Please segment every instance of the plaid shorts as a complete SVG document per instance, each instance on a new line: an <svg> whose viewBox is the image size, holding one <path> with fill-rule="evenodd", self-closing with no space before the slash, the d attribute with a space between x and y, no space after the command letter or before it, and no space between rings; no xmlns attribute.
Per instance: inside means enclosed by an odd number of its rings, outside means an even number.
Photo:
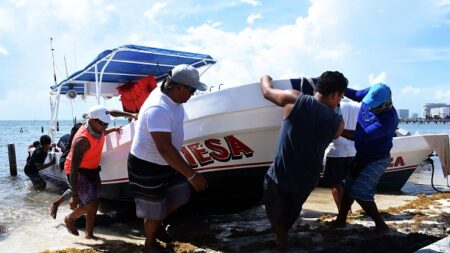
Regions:
<svg viewBox="0 0 450 253"><path fill-rule="evenodd" d="M83 206L88 204L95 203L99 199L99 195L101 184L101 180L99 176L94 180L92 182L85 174L81 173L78 173L78 187L77 192L79 196L80 204Z"/></svg>
<svg viewBox="0 0 450 253"><path fill-rule="evenodd" d="M191 191L190 186L188 182L183 182L183 183L171 186L165 190L164 197L160 201L156 200L152 201L153 200L145 199L135 198L136 210L136 215L138 218L142 218L154 220L164 220L168 215L167 211L167 207L174 205L183 205L187 203L190 197Z"/></svg>
<svg viewBox="0 0 450 253"><path fill-rule="evenodd" d="M374 201L374 196L376 192L376 188L380 179L388 165L390 160L390 156L386 158L383 158L372 161L365 166L359 174L355 177L350 174L345 180L344 191L350 195L353 198L357 200L368 201Z"/></svg>

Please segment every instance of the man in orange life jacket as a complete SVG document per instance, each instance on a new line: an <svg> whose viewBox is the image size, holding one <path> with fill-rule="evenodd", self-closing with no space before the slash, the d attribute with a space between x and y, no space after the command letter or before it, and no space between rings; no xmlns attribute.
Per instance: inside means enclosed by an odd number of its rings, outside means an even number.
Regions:
<svg viewBox="0 0 450 253"><path fill-rule="evenodd" d="M90 108L87 122L85 122L75 134L69 154L66 159L65 168L66 174L70 174L70 182L73 193L70 201L72 206L76 206L72 213L65 217L64 221L68 231L74 235L78 235L78 231L75 224L76 219L86 214L86 220L85 239L94 239L93 231L94 223L98 205L98 195L101 182L99 175L100 169L99 164L106 134L115 131L120 131L120 127L106 129L111 120L110 113L105 107L98 105ZM126 112L121 112L120 114L114 113L114 116L121 116L134 117L134 115Z"/></svg>

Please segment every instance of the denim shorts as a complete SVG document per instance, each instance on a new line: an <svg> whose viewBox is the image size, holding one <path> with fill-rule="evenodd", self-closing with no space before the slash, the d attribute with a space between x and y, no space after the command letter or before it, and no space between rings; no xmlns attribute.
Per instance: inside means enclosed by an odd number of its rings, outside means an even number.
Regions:
<svg viewBox="0 0 450 253"><path fill-rule="evenodd" d="M348 194L353 198L357 200L368 201L374 201L374 197L378 183L389 163L390 157L374 160L367 164L362 170L356 177L350 175L346 178L344 187L344 191Z"/></svg>

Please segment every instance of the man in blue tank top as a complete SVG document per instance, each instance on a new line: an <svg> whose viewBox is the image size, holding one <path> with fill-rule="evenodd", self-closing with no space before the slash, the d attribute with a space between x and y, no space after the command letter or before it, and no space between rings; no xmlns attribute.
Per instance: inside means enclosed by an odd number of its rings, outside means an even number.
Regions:
<svg viewBox="0 0 450 253"><path fill-rule="evenodd" d="M355 101L362 102L357 121L357 125L355 131L344 130L342 136L355 141L356 155L344 185L344 193L337 219L332 223L332 227L338 228L346 226L346 218L351 205L355 200L374 221L376 226L375 233L382 234L387 233L389 229L378 211L374 198L376 187L390 160L390 151L393 145L393 138L399 122L398 116L395 109L392 104L391 91L387 85L379 83L363 90L355 90L348 88L345 93L347 97Z"/></svg>
<svg viewBox="0 0 450 253"><path fill-rule="evenodd" d="M282 252L287 251L288 241L288 232L300 214L303 204L318 183L322 166L324 151L332 140L340 135L345 126L339 116L334 110L342 98L348 82L342 73L327 71L322 74L318 80L314 96L306 95L295 89L281 90L272 87L272 78L266 75L261 78L261 88L264 97L275 104L284 107L284 118L282 122L274 160L266 175L264 185L264 198L267 216L277 237L278 250Z"/></svg>

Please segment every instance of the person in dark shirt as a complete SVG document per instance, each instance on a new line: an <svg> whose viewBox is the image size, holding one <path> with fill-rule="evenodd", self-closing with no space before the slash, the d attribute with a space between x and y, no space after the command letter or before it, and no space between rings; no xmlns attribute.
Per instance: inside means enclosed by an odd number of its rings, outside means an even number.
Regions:
<svg viewBox="0 0 450 253"><path fill-rule="evenodd" d="M303 204L319 181L323 158L325 150L331 141L340 135L344 127L342 120L335 110L341 99L347 86L348 82L342 73L335 71L327 71L320 76L313 96L305 94L295 89L281 90L272 87L272 77L265 75L261 78L261 89L264 97L276 105L284 107L284 118L282 122L274 160L265 177L264 184L264 199L267 216L277 237L278 251L283 252L287 251L288 245L288 232L300 214Z"/></svg>
<svg viewBox="0 0 450 253"><path fill-rule="evenodd" d="M45 188L46 184L44 180L39 176L39 171L48 168L56 163L55 157L50 163L44 164L45 160L46 160L47 154L51 147L51 138L47 135L42 135L39 142L40 142L39 146L35 149L30 158L27 162L24 168L24 173L29 177L33 184L34 189L41 190Z"/></svg>
<svg viewBox="0 0 450 253"><path fill-rule="evenodd" d="M30 159L32 154L37 147L39 146L40 142L38 141L34 141L33 144L29 145L28 150L28 155L26 159L26 163L28 163L29 159Z"/></svg>
<svg viewBox="0 0 450 253"><path fill-rule="evenodd" d="M393 138L399 122L398 116L394 107L393 107L390 88L384 84L377 84L363 90L355 90L348 88L345 94L348 98L358 102L362 101L358 116L357 123L355 131L344 130L342 136L355 141L356 154L349 173L345 181L343 198L337 219L332 223L332 227L336 228L345 227L347 215L351 205L355 200L373 220L376 226L375 232L381 234L388 232L389 228L381 216L374 200L375 191L380 178L389 164L390 158L390 151L393 145Z"/></svg>

